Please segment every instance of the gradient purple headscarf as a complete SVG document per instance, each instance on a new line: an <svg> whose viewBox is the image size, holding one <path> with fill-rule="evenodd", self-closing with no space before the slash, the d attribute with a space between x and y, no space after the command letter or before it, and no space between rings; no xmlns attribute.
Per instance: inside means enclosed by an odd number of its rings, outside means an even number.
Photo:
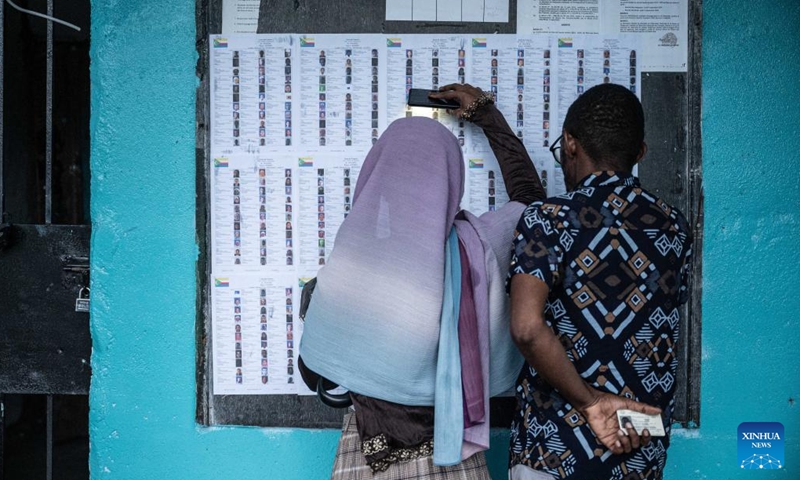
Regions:
<svg viewBox="0 0 800 480"><path fill-rule="evenodd" d="M326 265L319 270L316 287L306 318L299 352L310 369L353 392L400 404L433 406L440 319L444 288L445 244L456 217L464 187L464 161L456 137L437 121L416 117L393 121L368 154L359 175L352 210L338 232L334 248ZM477 271L488 291L493 285L487 278L485 265L491 264L496 290L502 294L498 317L505 315L504 333L511 350L500 355L514 358L513 372L502 374L505 389L512 384L522 362L508 335L507 308L502 282L508 267L514 227L524 205L494 211L489 221L481 222L482 216L469 220L480 239L468 254ZM492 235L483 235L490 230L497 233L499 256L491 251ZM489 307L484 305L485 319L490 317Z"/></svg>

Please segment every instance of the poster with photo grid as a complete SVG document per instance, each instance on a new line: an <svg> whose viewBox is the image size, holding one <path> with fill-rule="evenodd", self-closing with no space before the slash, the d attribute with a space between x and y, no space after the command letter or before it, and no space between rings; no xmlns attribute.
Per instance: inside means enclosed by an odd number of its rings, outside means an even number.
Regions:
<svg viewBox="0 0 800 480"><path fill-rule="evenodd" d="M624 85L639 95L640 74L636 35L569 37L542 35L381 34L244 34L210 37L210 238L211 332L214 394L309 394L294 367L303 327L296 312L302 286L322 268L335 243L337 230L352 208L359 171L368 151L392 121L409 116L427 116L445 125L460 142L465 163L465 190L461 206L477 215L500 208L508 200L498 163L480 129L440 110L406 106L410 88L435 89L451 83L469 83L491 93L512 130L522 140L550 196L565 192L563 175L550 150L569 106L584 90L607 81Z"/></svg>

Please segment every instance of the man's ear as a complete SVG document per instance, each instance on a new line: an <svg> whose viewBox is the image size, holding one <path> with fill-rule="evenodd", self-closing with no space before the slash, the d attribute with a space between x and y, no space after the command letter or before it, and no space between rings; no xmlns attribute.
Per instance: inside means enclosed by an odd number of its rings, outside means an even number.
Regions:
<svg viewBox="0 0 800 480"><path fill-rule="evenodd" d="M642 142L639 153L638 154L635 161L635 164L637 164L643 159L647 152L648 148L646 143Z"/></svg>
<svg viewBox="0 0 800 480"><path fill-rule="evenodd" d="M564 148L566 153L568 157L572 158L576 157L578 150L578 143L577 139L565 130L563 130L562 135L563 135L562 142L562 148Z"/></svg>

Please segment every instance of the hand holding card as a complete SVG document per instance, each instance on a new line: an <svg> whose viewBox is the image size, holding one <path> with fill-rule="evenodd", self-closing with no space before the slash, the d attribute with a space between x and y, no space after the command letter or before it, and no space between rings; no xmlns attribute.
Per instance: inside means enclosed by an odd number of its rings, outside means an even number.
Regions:
<svg viewBox="0 0 800 480"><path fill-rule="evenodd" d="M661 409L626 398L593 389L596 400L586 406L579 409L587 420L592 430L599 441L614 454L628 453L632 450L648 444L651 438L649 432L640 436L633 428L620 428L617 412L621 410L629 410L649 415L660 415Z"/></svg>

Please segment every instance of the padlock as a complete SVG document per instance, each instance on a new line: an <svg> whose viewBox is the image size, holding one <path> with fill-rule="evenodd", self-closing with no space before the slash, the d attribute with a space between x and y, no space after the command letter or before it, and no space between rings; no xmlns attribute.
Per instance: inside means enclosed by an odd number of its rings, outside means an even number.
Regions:
<svg viewBox="0 0 800 480"><path fill-rule="evenodd" d="M90 310L90 289L86 287L82 287L79 292L79 295L75 303L75 311L82 313L88 313Z"/></svg>

